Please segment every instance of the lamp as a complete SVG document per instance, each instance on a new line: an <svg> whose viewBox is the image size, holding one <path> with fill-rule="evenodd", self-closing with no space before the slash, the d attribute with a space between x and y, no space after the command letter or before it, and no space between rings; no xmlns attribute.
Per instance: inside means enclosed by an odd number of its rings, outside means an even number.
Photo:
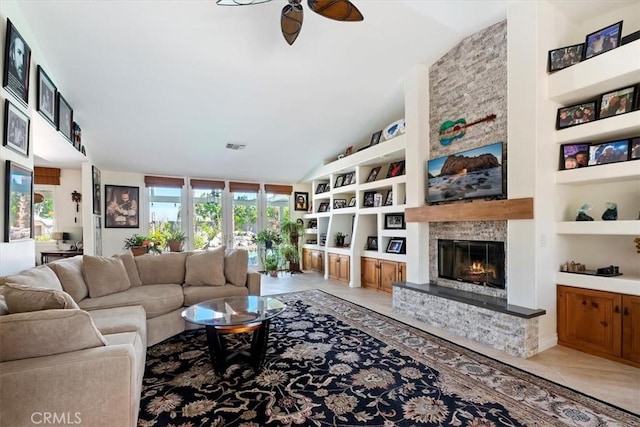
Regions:
<svg viewBox="0 0 640 427"><path fill-rule="evenodd" d="M64 241L69 239L70 237L69 233L63 232L53 232L51 235L51 239L56 241L58 248L61 240L63 244L65 242Z"/></svg>

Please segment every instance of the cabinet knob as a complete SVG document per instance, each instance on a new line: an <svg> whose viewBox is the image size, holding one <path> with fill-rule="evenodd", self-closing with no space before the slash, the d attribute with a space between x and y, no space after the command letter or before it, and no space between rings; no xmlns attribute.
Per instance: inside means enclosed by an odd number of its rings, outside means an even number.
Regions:
<svg viewBox="0 0 640 427"><path fill-rule="evenodd" d="M625 307L624 310L624 315L629 315L629 311L627 307Z"/></svg>
<svg viewBox="0 0 640 427"><path fill-rule="evenodd" d="M604 321L602 321L600 322L602 326L607 327L608 325L608 323Z"/></svg>
<svg viewBox="0 0 640 427"><path fill-rule="evenodd" d="M614 309L614 313L620 313L620 308L617 306L615 306Z"/></svg>
<svg viewBox="0 0 640 427"><path fill-rule="evenodd" d="M586 305L587 304L586 300L583 300L582 303L582 305Z"/></svg>
<svg viewBox="0 0 640 427"><path fill-rule="evenodd" d="M592 307L597 309L599 306L596 302L591 302Z"/></svg>

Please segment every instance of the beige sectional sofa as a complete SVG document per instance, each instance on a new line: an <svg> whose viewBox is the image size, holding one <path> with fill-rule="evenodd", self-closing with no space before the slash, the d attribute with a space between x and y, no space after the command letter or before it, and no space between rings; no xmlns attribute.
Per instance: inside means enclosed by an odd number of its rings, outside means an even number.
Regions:
<svg viewBox="0 0 640 427"><path fill-rule="evenodd" d="M218 249L206 252L172 253L134 257L129 253L110 257L80 256L29 269L19 274L0 278L0 413L0 425L15 426L49 425L136 426L145 364L146 348L191 327L180 317L183 307L216 297L254 295L260 295L260 275L247 269L247 251Z"/></svg>

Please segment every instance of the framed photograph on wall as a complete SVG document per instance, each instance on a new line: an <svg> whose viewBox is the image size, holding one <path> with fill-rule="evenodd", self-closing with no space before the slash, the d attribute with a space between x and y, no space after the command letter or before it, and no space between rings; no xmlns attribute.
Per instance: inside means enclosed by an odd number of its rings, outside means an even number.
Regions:
<svg viewBox="0 0 640 427"><path fill-rule="evenodd" d="M29 95L30 69L31 49L9 19L7 19L7 26L5 42L4 70L3 79L3 87L17 98L23 105L28 105Z"/></svg>
<svg viewBox="0 0 640 427"><path fill-rule="evenodd" d="M5 206L4 219L5 223L4 238L4 242L15 242L33 239L33 171L26 167L22 166L15 162L8 160L6 161L5 182Z"/></svg>
<svg viewBox="0 0 640 427"><path fill-rule="evenodd" d="M602 94L600 98L600 110L599 117L600 119L630 112L635 108L636 103L637 85L635 85Z"/></svg>
<svg viewBox="0 0 640 427"><path fill-rule="evenodd" d="M558 108L556 123L556 129L560 130L569 127L589 122L596 120L596 101L591 101L567 107Z"/></svg>
<svg viewBox="0 0 640 427"><path fill-rule="evenodd" d="M584 167L588 166L590 144L562 144L560 150L560 170L572 169Z"/></svg>
<svg viewBox="0 0 640 427"><path fill-rule="evenodd" d="M135 187L114 185L105 185L105 228L139 228L139 187Z"/></svg>
<svg viewBox="0 0 640 427"><path fill-rule="evenodd" d="M296 211L308 211L308 203L309 193L307 192L294 192L295 208Z"/></svg>
<svg viewBox="0 0 640 427"><path fill-rule="evenodd" d="M7 99L5 101L4 127L3 138L3 145L19 153L25 157L29 157L29 139L30 121L28 116Z"/></svg>
<svg viewBox="0 0 640 427"><path fill-rule="evenodd" d="M594 144L590 146L589 161L589 166L596 165L619 162L628 160L629 156L629 140L624 140L607 142L600 144Z"/></svg>
<svg viewBox="0 0 640 427"><path fill-rule="evenodd" d="M391 238L387 246L386 252L389 253L401 254L405 253L405 239L403 238Z"/></svg>
<svg viewBox="0 0 640 427"><path fill-rule="evenodd" d="M367 239L366 250L378 250L378 240L377 236L368 236Z"/></svg>
<svg viewBox="0 0 640 427"><path fill-rule="evenodd" d="M640 137L635 137L630 140L630 158L631 160L635 160L640 159Z"/></svg>
<svg viewBox="0 0 640 427"><path fill-rule="evenodd" d="M405 223L404 214L385 214L385 229L405 229Z"/></svg>
<svg viewBox="0 0 640 427"><path fill-rule="evenodd" d="M62 95L58 91L57 96L57 109L56 124L57 130L61 133L73 144L73 111L71 107Z"/></svg>
<svg viewBox="0 0 640 427"><path fill-rule="evenodd" d="M57 88L42 68L38 64L37 71L37 110L51 125L56 126L56 110Z"/></svg>
<svg viewBox="0 0 640 427"><path fill-rule="evenodd" d="M585 59L588 59L618 47L620 42L623 20L614 24L587 35L585 45L586 45L585 54Z"/></svg>
<svg viewBox="0 0 640 427"><path fill-rule="evenodd" d="M101 194L101 172L96 166L92 166L92 177L93 199L93 214L97 215L101 215L101 207L102 203Z"/></svg>
<svg viewBox="0 0 640 427"><path fill-rule="evenodd" d="M549 51L548 56L548 71L551 72L557 71L579 63L583 59L584 43L573 45Z"/></svg>

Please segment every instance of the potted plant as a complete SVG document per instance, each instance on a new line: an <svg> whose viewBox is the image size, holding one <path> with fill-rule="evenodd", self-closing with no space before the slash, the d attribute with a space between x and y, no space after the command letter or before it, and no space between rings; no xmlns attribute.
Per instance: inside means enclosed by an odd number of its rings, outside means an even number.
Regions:
<svg viewBox="0 0 640 427"><path fill-rule="evenodd" d="M259 232L256 236L256 241L264 245L265 249L272 249L273 245L277 245L282 242L282 238L278 232L270 229L264 229Z"/></svg>
<svg viewBox="0 0 640 427"><path fill-rule="evenodd" d="M129 237L124 239L124 245L123 249L130 249L134 256L144 255L146 253L146 249L143 245L147 238L136 233Z"/></svg>
<svg viewBox="0 0 640 427"><path fill-rule="evenodd" d="M300 262L299 249L288 242L280 247L280 251L281 255L289 264L289 272L300 272Z"/></svg>
<svg viewBox="0 0 640 427"><path fill-rule="evenodd" d="M286 239L288 240L288 244L281 249L282 256L289 261L289 272L302 272L300 264L300 236L302 236L304 232L304 223L301 219L295 220L286 217L280 224L280 229Z"/></svg>
<svg viewBox="0 0 640 427"><path fill-rule="evenodd" d="M171 253L172 252L182 252L183 244L187 238L185 233L180 230L173 229L168 232L167 237L167 245Z"/></svg>
<svg viewBox="0 0 640 427"><path fill-rule="evenodd" d="M348 235L341 233L343 232L337 232L335 236L336 246L339 247L343 247L344 245L345 239L347 236Z"/></svg>
<svg viewBox="0 0 640 427"><path fill-rule="evenodd" d="M278 265L279 263L277 254L273 253L266 255L264 262L264 265L265 271L269 273L271 277L277 277L278 269Z"/></svg>

